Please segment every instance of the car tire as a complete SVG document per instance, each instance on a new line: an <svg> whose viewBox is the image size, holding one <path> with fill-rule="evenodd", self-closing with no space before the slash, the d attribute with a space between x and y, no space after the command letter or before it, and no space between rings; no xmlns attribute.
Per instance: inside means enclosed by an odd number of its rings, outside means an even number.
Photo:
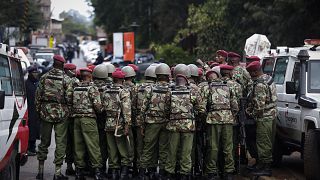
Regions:
<svg viewBox="0 0 320 180"><path fill-rule="evenodd" d="M279 136L277 134L274 140L273 151L273 166L275 167L279 167L281 165L283 156L285 154L283 153L284 147L283 142Z"/></svg>
<svg viewBox="0 0 320 180"><path fill-rule="evenodd" d="M6 166L0 174L0 179L11 180L16 180L17 178L17 171L16 164L17 166L16 161L17 151L15 150L14 149L11 155L10 159L7 166Z"/></svg>
<svg viewBox="0 0 320 180"><path fill-rule="evenodd" d="M304 173L306 177L307 180L311 180L318 179L320 176L320 142L319 144L320 136L320 129L314 130L316 129L311 129L313 130L308 130L308 131L305 136L304 153Z"/></svg>

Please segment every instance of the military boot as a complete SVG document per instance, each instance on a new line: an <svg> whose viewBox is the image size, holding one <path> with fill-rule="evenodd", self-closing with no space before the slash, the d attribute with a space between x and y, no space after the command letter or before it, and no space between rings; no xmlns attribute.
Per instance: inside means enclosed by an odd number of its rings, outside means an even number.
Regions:
<svg viewBox="0 0 320 180"><path fill-rule="evenodd" d="M119 178L119 170L117 169L113 169L111 170L112 178L111 176L112 180L118 180Z"/></svg>
<svg viewBox="0 0 320 180"><path fill-rule="evenodd" d="M207 178L209 180L217 180L218 179L217 174L213 173L208 173Z"/></svg>
<svg viewBox="0 0 320 180"><path fill-rule="evenodd" d="M38 173L36 177L37 180L43 180L43 176L44 166L44 161L39 161L38 169Z"/></svg>
<svg viewBox="0 0 320 180"><path fill-rule="evenodd" d="M75 180L84 180L87 178L85 178L83 173L83 169L77 168L76 167Z"/></svg>
<svg viewBox="0 0 320 180"><path fill-rule="evenodd" d="M128 179L129 171L129 167L127 166L123 166L121 169L120 180L127 180Z"/></svg>
<svg viewBox="0 0 320 180"><path fill-rule="evenodd" d="M252 175L257 176L272 176L272 174L271 165L269 164L258 164L256 168L252 171Z"/></svg>
<svg viewBox="0 0 320 180"><path fill-rule="evenodd" d="M223 180L233 180L233 174L229 173L226 173L224 176Z"/></svg>
<svg viewBox="0 0 320 180"><path fill-rule="evenodd" d="M181 175L180 180L191 180L191 176L189 175Z"/></svg>
<svg viewBox="0 0 320 180"><path fill-rule="evenodd" d="M103 180L103 177L102 176L99 168L96 168L95 171L94 179L97 180Z"/></svg>
<svg viewBox="0 0 320 180"><path fill-rule="evenodd" d="M60 174L56 175L56 173L53 178L53 180L68 180L68 177L63 175L64 174Z"/></svg>
<svg viewBox="0 0 320 180"><path fill-rule="evenodd" d="M155 180L156 178L156 168L148 168L148 170L149 180Z"/></svg>
<svg viewBox="0 0 320 180"><path fill-rule="evenodd" d="M145 174L145 168L139 168L139 174L138 179L141 180L145 180L146 179Z"/></svg>
<svg viewBox="0 0 320 180"><path fill-rule="evenodd" d="M158 180L165 180L166 176L166 171L162 169L160 169L159 172Z"/></svg>
<svg viewBox="0 0 320 180"><path fill-rule="evenodd" d="M67 166L67 168L65 174L69 176L71 176L75 175L75 171L72 166L72 163L68 163Z"/></svg>

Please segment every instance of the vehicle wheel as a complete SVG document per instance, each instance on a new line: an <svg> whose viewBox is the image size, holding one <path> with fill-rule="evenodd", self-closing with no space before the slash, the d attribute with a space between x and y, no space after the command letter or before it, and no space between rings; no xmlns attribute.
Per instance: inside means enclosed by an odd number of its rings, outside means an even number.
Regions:
<svg viewBox="0 0 320 180"><path fill-rule="evenodd" d="M16 162L16 157L17 153L14 149L12 153L8 164L3 170L0 174L0 179L11 180L16 180L17 175Z"/></svg>
<svg viewBox="0 0 320 180"><path fill-rule="evenodd" d="M320 145L319 141L320 137L320 130L318 129L316 130L312 129L314 130L309 130L306 134L305 138L304 151L304 173L306 177L307 180L310 179L310 180L317 179L320 177Z"/></svg>
<svg viewBox="0 0 320 180"><path fill-rule="evenodd" d="M280 166L282 162L282 158L284 153L283 152L284 148L283 143L281 139L277 134L274 141L273 150L273 165L274 167L278 167Z"/></svg>

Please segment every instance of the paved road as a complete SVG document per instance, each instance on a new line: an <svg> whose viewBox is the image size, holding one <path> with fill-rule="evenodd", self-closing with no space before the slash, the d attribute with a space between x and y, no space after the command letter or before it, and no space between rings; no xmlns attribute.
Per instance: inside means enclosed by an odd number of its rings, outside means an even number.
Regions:
<svg viewBox="0 0 320 180"><path fill-rule="evenodd" d="M261 178L259 179L278 180L296 180L294 179L300 180L304 180L305 178L303 172L303 162L300 158L300 154L298 153L294 153L290 156L285 156L284 158L284 162L282 167L273 170L274 176L270 178ZM32 156L34 157L29 157L29 159L25 166L21 167L20 178L20 179L25 180L34 180L37 173L38 163L36 156ZM54 152L55 144L53 136L52 135L52 140L51 145L49 148L49 153L48 158L45 162L45 168L44 172L45 176L45 179L49 179L48 180L53 178L54 170L53 159L54 161ZM79 67L85 67L86 63L80 59L76 59L72 62L74 63ZM236 179L249 179L251 178L242 177L237 177ZM64 164L63 167L63 173L65 172L66 164ZM75 178L73 177L68 178L72 180Z"/></svg>

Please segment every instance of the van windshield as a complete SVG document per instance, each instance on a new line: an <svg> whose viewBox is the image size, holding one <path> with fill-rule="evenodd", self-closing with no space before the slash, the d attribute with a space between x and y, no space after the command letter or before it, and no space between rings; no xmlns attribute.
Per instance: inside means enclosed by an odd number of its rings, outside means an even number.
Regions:
<svg viewBox="0 0 320 180"><path fill-rule="evenodd" d="M320 60L311 60L310 62L309 60L308 82L308 92L311 93L320 93L320 70Z"/></svg>

